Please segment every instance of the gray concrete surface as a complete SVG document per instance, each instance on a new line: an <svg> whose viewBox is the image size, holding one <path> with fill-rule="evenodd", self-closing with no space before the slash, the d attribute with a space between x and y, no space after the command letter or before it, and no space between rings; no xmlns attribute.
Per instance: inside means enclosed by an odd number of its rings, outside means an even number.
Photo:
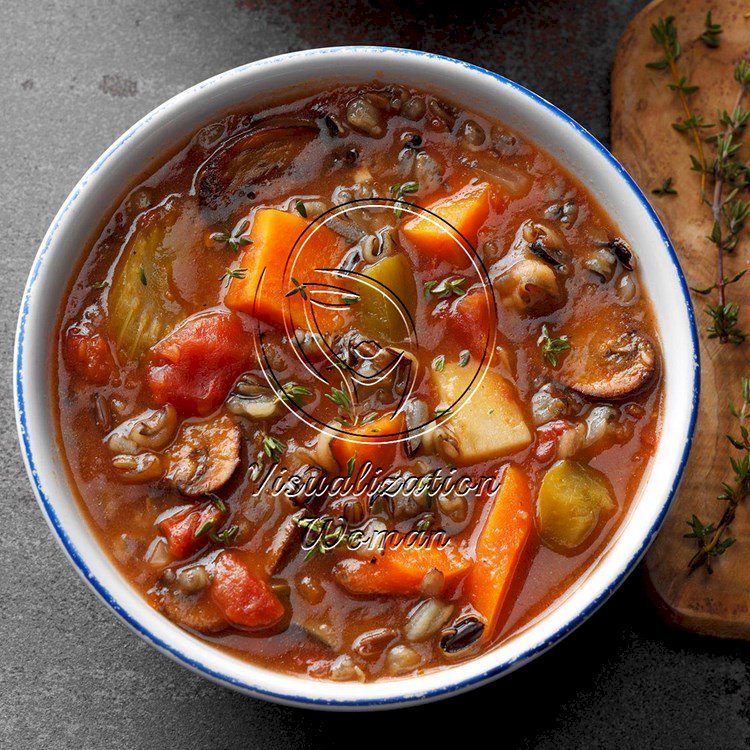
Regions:
<svg viewBox="0 0 750 750"><path fill-rule="evenodd" d="M244 62L292 50L336 44L369 43L415 47L456 56L503 73L556 102L606 142L608 134L609 67L618 35L643 2L633 1L462 3L462 12L435 12L432 4L408 2L384 4L215 1L5 0L0 4L0 164L0 277L2 281L0 333L0 484L3 498L0 555L0 746L10 748L221 748L349 746L454 740L452 744L551 748L626 747L736 748L750 744L748 646L691 638L666 628L656 616L637 574L580 630L540 660L493 685L443 703L378 717L322 714L279 707L239 696L202 680L154 651L119 624L81 583L51 537L28 487L16 442L10 389L12 340L21 292L32 258L52 216L80 175L117 135L161 101L200 80ZM445 724L469 735L447 734Z"/></svg>

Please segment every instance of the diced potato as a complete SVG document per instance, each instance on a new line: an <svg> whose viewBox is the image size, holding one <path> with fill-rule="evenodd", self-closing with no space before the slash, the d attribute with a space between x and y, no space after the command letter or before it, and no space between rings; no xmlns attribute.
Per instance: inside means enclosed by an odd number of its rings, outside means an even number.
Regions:
<svg viewBox="0 0 750 750"><path fill-rule="evenodd" d="M413 317L416 307L416 285L412 269L405 253L399 253L380 260L363 274L379 283L374 288L363 283L357 287L360 298L358 309L362 317L364 326L368 332L382 341L387 340L392 343L398 343L407 338L409 332L408 320L403 319L406 312Z"/></svg>
<svg viewBox="0 0 750 750"><path fill-rule="evenodd" d="M603 473L577 461L563 460L552 466L545 475L539 491L538 506L540 533L543 541L550 546L565 549L574 549L582 545L590 536L598 524L601 513L613 510L616 504L609 485Z"/></svg>
<svg viewBox="0 0 750 750"><path fill-rule="evenodd" d="M443 371L433 373L440 401L447 405L454 405L455 413L449 418L448 423L458 444L459 454L457 462L467 464L491 459L512 453L527 446L533 438L517 400L515 390L511 383L497 373L487 372L481 384L475 388L470 384L475 371L471 367L462 367L457 363L446 363Z"/></svg>

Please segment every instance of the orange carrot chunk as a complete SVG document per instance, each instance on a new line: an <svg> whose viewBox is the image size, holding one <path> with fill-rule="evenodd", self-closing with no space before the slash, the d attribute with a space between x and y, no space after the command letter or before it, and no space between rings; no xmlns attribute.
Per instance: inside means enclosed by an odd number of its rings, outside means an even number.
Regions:
<svg viewBox="0 0 750 750"><path fill-rule="evenodd" d="M466 241L475 248L479 229L486 219L489 211L489 185L483 184L466 186L457 192L430 205L426 208L448 223L450 227L429 215L415 217L403 226L402 231L405 237L414 245L418 252L438 260L446 260L458 266L467 266L469 261L466 248Z"/></svg>
<svg viewBox="0 0 750 750"><path fill-rule="evenodd" d="M420 535L416 542L410 541L414 534L393 534L388 537L383 555L375 551L370 559L347 559L337 563L333 570L334 576L338 583L351 593L366 595L378 594L385 595L415 595L419 593L423 579L428 572L435 569L442 573L444 580L443 592L451 592L471 568L471 561L462 555L451 541L441 548L439 538Z"/></svg>
<svg viewBox="0 0 750 750"><path fill-rule="evenodd" d="M351 437L342 435L331 440L331 451L339 467L342 472L354 474L358 468L363 467L368 461L372 463L373 470L381 468L385 471L394 463L399 443L391 442L405 427L405 420L403 412L393 417L388 414L356 428L347 429Z"/></svg>
<svg viewBox="0 0 750 750"><path fill-rule="evenodd" d="M285 268L297 241L308 227L309 221L298 215L276 209L260 209L255 215L250 235L251 241L238 265L246 271L242 278L233 278L223 303L229 308L249 314L259 320L277 327L283 327L285 304L289 304L292 317L297 327L315 328L304 325L305 317L304 302L310 302L311 294L286 296L294 287L294 281L284 280ZM318 282L336 284L336 278L316 273L316 269L337 267L340 255L337 236L324 225L305 235L304 246L300 250L292 275L303 284L312 284L316 278ZM328 330L338 329L342 323L334 311L317 306L314 312L322 327Z"/></svg>
<svg viewBox="0 0 750 750"><path fill-rule="evenodd" d="M527 478L521 468L511 465L506 470L500 486L495 495L476 544L474 565L465 582L464 590L468 600L485 621L484 637L491 637L533 525L532 500Z"/></svg>
<svg viewBox="0 0 750 750"><path fill-rule="evenodd" d="M216 560L213 567L213 574L210 592L213 602L222 613L226 620L235 625L250 628L270 627L278 622L284 614L284 607L268 584L254 575L238 555L230 551L225 551Z"/></svg>

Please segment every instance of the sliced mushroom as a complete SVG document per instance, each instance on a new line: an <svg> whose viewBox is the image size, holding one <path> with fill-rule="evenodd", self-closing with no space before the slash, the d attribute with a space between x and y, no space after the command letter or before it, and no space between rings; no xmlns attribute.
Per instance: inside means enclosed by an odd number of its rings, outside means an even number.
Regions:
<svg viewBox="0 0 750 750"><path fill-rule="evenodd" d="M108 447L112 452L134 455L141 449L159 451L166 447L171 441L176 431L178 419L175 408L169 403L157 410L148 410L140 415L122 423L106 437Z"/></svg>
<svg viewBox="0 0 750 750"><path fill-rule="evenodd" d="M647 384L654 375L658 364L656 348L639 330L630 330L613 337L606 328L597 327L585 343L578 343L574 346L558 372L560 381L578 392L591 397L606 399L620 398L636 392Z"/></svg>
<svg viewBox="0 0 750 750"><path fill-rule="evenodd" d="M151 453L141 453L137 455L121 454L113 456L112 463L113 467L117 470L121 479L127 482L146 482L155 481L161 478L163 473L163 465L161 459L158 455Z"/></svg>
<svg viewBox="0 0 750 750"><path fill-rule="evenodd" d="M169 586L162 591L158 599L160 608L165 615L172 621L185 628L207 634L220 632L228 626L226 621L207 595L201 593L188 595L183 593L175 587Z"/></svg>
<svg viewBox="0 0 750 750"><path fill-rule="evenodd" d="M277 415L280 410L279 400L275 392L267 385L259 383L256 379L246 374L238 381L226 403L228 409L234 414L253 420L262 420L269 419Z"/></svg>
<svg viewBox="0 0 750 750"><path fill-rule="evenodd" d="M170 463L166 478L182 493L189 496L196 496L215 491L229 479L239 463L240 431L234 420L225 414L217 418L183 425L175 441L167 453Z"/></svg>
<svg viewBox="0 0 750 750"><path fill-rule="evenodd" d="M289 125L269 125L255 129L228 140L214 153L200 169L196 178L200 204L214 209L229 201L238 190L245 190L263 184L287 171L302 151L319 133L318 128L310 123L297 123Z"/></svg>

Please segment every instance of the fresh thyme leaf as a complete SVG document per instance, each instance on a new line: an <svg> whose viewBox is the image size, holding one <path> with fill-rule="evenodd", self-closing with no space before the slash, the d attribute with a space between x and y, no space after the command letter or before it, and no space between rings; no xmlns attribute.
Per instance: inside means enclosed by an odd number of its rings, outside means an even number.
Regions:
<svg viewBox="0 0 750 750"><path fill-rule="evenodd" d="M462 286L465 282L465 278L461 277L456 278L452 277L448 277L440 281L431 280L424 283L425 297L435 296L438 299L444 299L452 295L459 297L466 295L466 292Z"/></svg>
<svg viewBox="0 0 750 750"><path fill-rule="evenodd" d="M442 372L444 369L446 360L444 355L440 355L435 357L432 362L432 366L435 371Z"/></svg>
<svg viewBox="0 0 750 750"><path fill-rule="evenodd" d="M213 541L221 544L227 546L232 543L240 531L240 526L233 524L228 527L216 533L212 533L211 537Z"/></svg>
<svg viewBox="0 0 750 750"><path fill-rule="evenodd" d="M351 409L351 402L348 394L345 389L343 381L341 384L341 388L332 387L331 392L332 393L324 394L329 400L344 410L347 411Z"/></svg>
<svg viewBox="0 0 750 750"><path fill-rule="evenodd" d="M375 412L371 412L366 415L365 416L361 421L362 424L367 424L373 421L377 418L377 413Z"/></svg>
<svg viewBox="0 0 750 750"><path fill-rule="evenodd" d="M733 474L732 482L724 482L718 499L726 504L719 522L704 523L694 513L687 523L691 531L685 534L686 538L696 539L698 549L688 563L688 569L690 573L702 567L709 573L713 572L712 562L717 557L722 555L735 543L735 539L726 535L735 518L737 506L750 495L750 432L747 425L750 420L750 378L741 378L742 405L738 408L730 404L730 412L737 421L739 430L739 437L731 435L726 436L731 446L741 452L739 457L730 456L729 461Z"/></svg>
<svg viewBox="0 0 750 750"><path fill-rule="evenodd" d="M663 181L661 186L652 190L652 193L656 195L677 195L678 191L673 187L673 177L666 177Z"/></svg>
<svg viewBox="0 0 750 750"><path fill-rule="evenodd" d="M558 363L558 354L570 349L571 347L567 336L555 337L551 336L545 323L542 327L542 331L537 341L542 353L542 357L553 367L557 367Z"/></svg>
<svg viewBox="0 0 750 750"><path fill-rule="evenodd" d="M715 48L719 47L719 35L723 32L722 25L712 22L712 13L709 9L704 22L705 30L698 38L709 48Z"/></svg>
<svg viewBox="0 0 750 750"><path fill-rule="evenodd" d="M139 278L141 282L144 287L148 284L146 273L143 265L139 265Z"/></svg>
<svg viewBox="0 0 750 750"><path fill-rule="evenodd" d="M277 438L266 434L263 439L263 450L270 459L276 463L280 460L281 456L287 449L287 445L282 441Z"/></svg>
<svg viewBox="0 0 750 750"><path fill-rule="evenodd" d="M225 246L236 253L240 247L252 244L252 240L245 234L249 226L249 220L244 220L233 230L223 230L214 232L209 236L212 241Z"/></svg>
<svg viewBox="0 0 750 750"><path fill-rule="evenodd" d="M226 505L222 499L217 495L213 493L207 493L206 496L211 502L219 511L223 513L227 511Z"/></svg>
<svg viewBox="0 0 750 750"><path fill-rule="evenodd" d="M285 294L285 297L290 297L298 293L299 293L303 300L307 300L308 298L306 290L306 285L294 277L291 277L291 281L295 284L295 287Z"/></svg>
<svg viewBox="0 0 750 750"><path fill-rule="evenodd" d="M194 536L195 538L199 538L209 533L213 529L215 522L212 518L202 523L199 528L195 531Z"/></svg>
<svg viewBox="0 0 750 750"><path fill-rule="evenodd" d="M99 290L103 289L108 286L108 282L106 281L100 281L92 284L92 288Z"/></svg>
<svg viewBox="0 0 750 750"><path fill-rule="evenodd" d="M294 404L298 407L301 407L303 399L312 396L312 391L307 387L290 382L280 387L279 396L281 399Z"/></svg>
<svg viewBox="0 0 750 750"><path fill-rule="evenodd" d="M718 339L723 343L741 344L747 337L747 333L740 328L738 324L739 312L739 305L736 303L723 303L719 302L718 304L708 304L706 312L713 322L707 329L708 339Z"/></svg>
<svg viewBox="0 0 750 750"><path fill-rule="evenodd" d="M295 209L303 218L307 218L307 211L304 202L301 200L296 200L295 205Z"/></svg>
<svg viewBox="0 0 750 750"><path fill-rule="evenodd" d="M416 181L409 181L404 183L397 183L391 186L390 192L393 193L397 204L394 208L394 218L399 219L404 214L400 204L405 194L417 192L419 189L419 183Z"/></svg>
<svg viewBox="0 0 750 750"><path fill-rule="evenodd" d="M347 476L352 477L356 465L357 455L356 451L355 454L351 456L347 462Z"/></svg>
<svg viewBox="0 0 750 750"><path fill-rule="evenodd" d="M469 350L462 350L459 355L459 366L464 367L469 363L470 359L470 354Z"/></svg>
<svg viewBox="0 0 750 750"><path fill-rule="evenodd" d="M342 303L346 305L352 305L356 304L360 301L360 297L357 295L344 295L342 298Z"/></svg>
<svg viewBox="0 0 750 750"><path fill-rule="evenodd" d="M218 279L224 282L225 286L228 287L233 279L244 279L248 272L248 268L242 268L232 269L226 266L225 273Z"/></svg>

